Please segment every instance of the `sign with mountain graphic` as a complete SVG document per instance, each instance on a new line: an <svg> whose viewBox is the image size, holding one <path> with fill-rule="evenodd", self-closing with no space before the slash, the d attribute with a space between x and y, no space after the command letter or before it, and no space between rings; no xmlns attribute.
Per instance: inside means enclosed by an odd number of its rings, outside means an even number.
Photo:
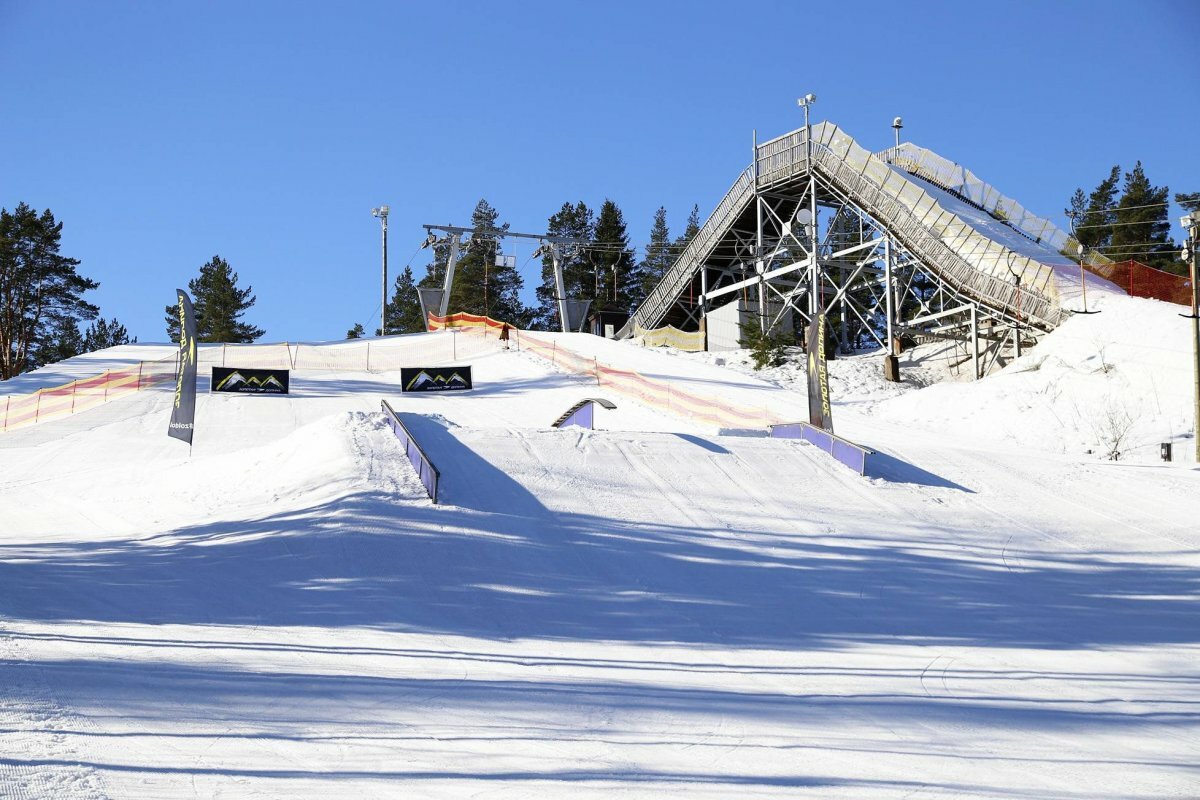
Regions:
<svg viewBox="0 0 1200 800"><path fill-rule="evenodd" d="M212 367L211 392L259 394L289 394L289 369L264 369Z"/></svg>
<svg viewBox="0 0 1200 800"><path fill-rule="evenodd" d="M471 366L458 366L456 367L413 367L401 369L402 392L419 392L468 390L472 388Z"/></svg>

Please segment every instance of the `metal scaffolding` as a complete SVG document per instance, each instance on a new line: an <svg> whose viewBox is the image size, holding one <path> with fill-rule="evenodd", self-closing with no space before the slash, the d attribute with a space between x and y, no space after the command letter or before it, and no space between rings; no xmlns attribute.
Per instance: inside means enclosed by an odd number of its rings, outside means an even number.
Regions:
<svg viewBox="0 0 1200 800"><path fill-rule="evenodd" d="M876 155L862 148L833 124L821 123L754 146L754 157L690 244L618 335L667 323L683 328L698 328L716 303L740 298L756 307L761 329L769 333L791 319L805 324L818 309L833 319L843 349L861 335L886 349L893 373L903 340L952 340L963 346L961 365L970 362L976 378L1019 353L1020 346L1058 325L1062 316L1052 278L1052 268L987 237L945 208L910 175L890 162L904 147ZM1036 220L1042 235L1058 234L1044 221L1026 214L1023 220ZM992 190L987 199L994 205L1007 199ZM1020 235L1032 239L1027 230L1012 228Z"/></svg>

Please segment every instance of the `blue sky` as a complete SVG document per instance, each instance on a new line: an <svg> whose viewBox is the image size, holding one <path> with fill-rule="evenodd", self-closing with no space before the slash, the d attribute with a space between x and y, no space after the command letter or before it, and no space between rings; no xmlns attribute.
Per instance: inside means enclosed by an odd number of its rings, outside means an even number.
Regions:
<svg viewBox="0 0 1200 800"><path fill-rule="evenodd" d="M705 217L750 158L752 129L769 139L803 123L795 98L809 91L819 95L812 121L832 120L874 150L890 146L892 117L904 116L904 138L962 163L1031 210L1058 220L1074 187L1093 187L1114 163L1128 169L1140 158L1152 182L1179 191L1200 191L1200 1L945 3L532 3L0 2L0 206L50 208L64 224L63 252L83 261L81 271L103 284L90 298L144 341L164 340L163 307L212 254L224 256L259 297L247 320L268 330L264 341L337 339L355 322L379 324L379 228L369 209L390 204L390 266L424 272L421 223L465 224L478 198L487 198L516 231L540 231L564 201L618 202L635 243L645 243L656 207L665 205L675 234L694 202ZM540 279L527 242L508 246L524 269L528 294Z"/></svg>

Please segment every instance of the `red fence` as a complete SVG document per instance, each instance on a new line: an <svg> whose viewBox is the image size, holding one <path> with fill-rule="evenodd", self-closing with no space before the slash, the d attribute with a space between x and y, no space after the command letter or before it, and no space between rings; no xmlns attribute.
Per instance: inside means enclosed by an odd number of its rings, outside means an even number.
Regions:
<svg viewBox="0 0 1200 800"><path fill-rule="evenodd" d="M1132 260L1099 265L1087 264L1086 268L1091 272L1115 284L1125 290L1131 296L1156 299L1173 303L1190 306L1192 295L1191 283L1188 278L1165 272Z"/></svg>

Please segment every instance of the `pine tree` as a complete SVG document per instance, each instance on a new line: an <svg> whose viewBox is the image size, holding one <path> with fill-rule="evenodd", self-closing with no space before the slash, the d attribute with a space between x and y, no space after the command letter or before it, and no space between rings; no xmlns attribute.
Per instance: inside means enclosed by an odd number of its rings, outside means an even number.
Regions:
<svg viewBox="0 0 1200 800"><path fill-rule="evenodd" d="M681 255L689 243L693 240L700 230L699 210L698 204L695 204L688 217L683 234L676 240L673 247L674 255L676 259Z"/></svg>
<svg viewBox="0 0 1200 800"><path fill-rule="evenodd" d="M1166 202L1169 195L1168 186L1155 187L1150 184L1139 161L1131 172L1125 174L1124 190L1117 205L1116 220L1107 254L1115 260L1133 259L1157 268L1168 268L1177 263L1177 247L1170 237L1170 226Z"/></svg>
<svg viewBox="0 0 1200 800"><path fill-rule="evenodd" d="M110 322L99 317L86 329L83 339L83 352L91 352L137 341L136 336L131 340L125 327L114 317Z"/></svg>
<svg viewBox="0 0 1200 800"><path fill-rule="evenodd" d="M584 291L584 296L592 299L592 311L606 310L630 313L640 291L641 279L634 253L630 245L625 222L619 207L611 199L605 199L596 221L592 244L588 254L594 271L594 278L591 292Z"/></svg>
<svg viewBox="0 0 1200 800"><path fill-rule="evenodd" d="M1120 166L1114 165L1108 176L1086 197L1082 189L1077 189L1072 197L1068 217L1073 213L1076 224L1076 238L1082 244L1091 249L1107 247L1111 242L1114 230L1113 224L1116 220L1116 199L1117 189L1120 178Z"/></svg>
<svg viewBox="0 0 1200 800"><path fill-rule="evenodd" d="M593 213L582 200L574 204L564 203L558 212L549 218L547 230L549 235L590 241L594 234L595 221ZM542 283L536 290L538 304L530 326L542 330L558 330L560 325L552 257L547 254L542 258ZM582 299L586 278L590 276L581 248L566 246L559 249L564 278L564 289L567 297Z"/></svg>
<svg viewBox="0 0 1200 800"><path fill-rule="evenodd" d="M489 316L522 327L528 324L530 311L522 305L519 294L524 282L515 267L495 264L497 254L500 250L498 233L509 229L508 223L498 224L499 212L484 199L480 199L472 215L472 232L469 239L461 249L455 271L454 282L447 307L448 313L463 312ZM427 273L420 283L420 287L441 288L443 284L450 248L448 242L440 242L434 245L434 258L427 268Z"/></svg>
<svg viewBox="0 0 1200 800"><path fill-rule="evenodd" d="M422 316L419 296L411 267L406 266L395 281L393 295L387 306L387 335L422 332L427 329Z"/></svg>
<svg viewBox="0 0 1200 800"><path fill-rule="evenodd" d="M355 323L353 327L347 331L346 339L349 340L364 338L365 334L365 327L360 323Z"/></svg>
<svg viewBox="0 0 1200 800"><path fill-rule="evenodd" d="M1186 212L1200 211L1200 192L1195 192L1191 193L1175 193L1174 198L1175 202L1181 206Z"/></svg>
<svg viewBox="0 0 1200 800"><path fill-rule="evenodd" d="M649 240L641 266L641 283L639 296L635 300L635 307L641 304L662 278L674 261L665 207L660 207L655 214Z"/></svg>
<svg viewBox="0 0 1200 800"><path fill-rule="evenodd" d="M62 225L48 209L39 215L25 203L21 203L11 212L0 207L0 380L6 380L34 366L34 352L57 341L68 324L77 328L78 321L95 318L99 309L82 299L83 293L99 286L97 282L81 276L77 271L80 261L59 254Z"/></svg>
<svg viewBox="0 0 1200 800"><path fill-rule="evenodd" d="M238 275L221 256L214 256L210 261L201 267L199 276L189 281L188 287L196 315L197 341L203 342L250 343L263 336L265 332L256 326L240 321L240 317L255 304L256 298L252 293L252 287L237 289ZM179 324L176 305L166 305L167 331L172 341L179 341Z"/></svg>
<svg viewBox="0 0 1200 800"><path fill-rule="evenodd" d="M32 356L33 366L38 367L67 360L85 352L84 339L78 328L78 320L70 317L60 317L57 322L55 328L50 331L48 336L39 343Z"/></svg>

